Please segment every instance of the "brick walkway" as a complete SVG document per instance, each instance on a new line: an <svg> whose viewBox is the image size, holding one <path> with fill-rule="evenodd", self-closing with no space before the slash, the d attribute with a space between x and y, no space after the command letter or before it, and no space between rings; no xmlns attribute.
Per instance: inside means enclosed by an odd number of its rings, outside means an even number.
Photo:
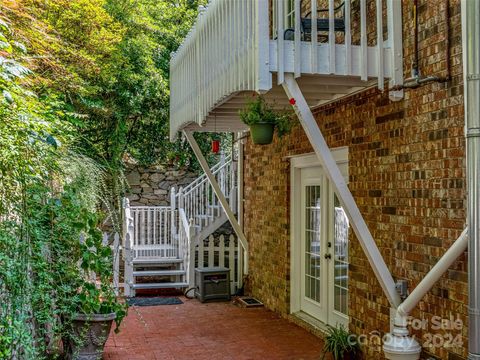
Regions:
<svg viewBox="0 0 480 360"><path fill-rule="evenodd" d="M184 304L147 307L131 307L129 314L122 324L120 333L111 335L105 349L105 359L154 360L166 359L211 360L229 359L234 360L252 359L257 360L269 359L282 360L292 359L319 360L322 346L321 340L299 327L262 308L252 309L240 308L229 303L214 303L202 304L198 301L181 298Z"/></svg>

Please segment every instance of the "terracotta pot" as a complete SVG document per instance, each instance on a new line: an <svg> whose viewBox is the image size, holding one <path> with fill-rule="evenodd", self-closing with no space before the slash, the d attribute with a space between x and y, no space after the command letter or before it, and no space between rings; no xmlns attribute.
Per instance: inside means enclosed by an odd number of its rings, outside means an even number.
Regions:
<svg viewBox="0 0 480 360"><path fill-rule="evenodd" d="M69 339L64 342L66 353L66 359L71 360L97 360L102 359L104 346L109 336L113 321L116 317L115 313L109 314L93 314L89 315L83 314L77 314L72 321L72 333Z"/></svg>

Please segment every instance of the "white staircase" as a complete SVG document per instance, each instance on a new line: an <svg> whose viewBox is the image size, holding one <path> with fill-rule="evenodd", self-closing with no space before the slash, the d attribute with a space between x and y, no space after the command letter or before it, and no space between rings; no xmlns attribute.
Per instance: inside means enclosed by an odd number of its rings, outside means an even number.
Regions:
<svg viewBox="0 0 480 360"><path fill-rule="evenodd" d="M125 295L129 297L135 296L135 291L139 289L180 288L194 287L195 247L226 222L227 217L216 196L206 176L202 175L186 187L177 190L171 189L171 206L130 206L128 200L124 200L124 223ZM226 157L222 154L219 162L211 169L232 210L236 213L236 163L232 161L230 156Z"/></svg>

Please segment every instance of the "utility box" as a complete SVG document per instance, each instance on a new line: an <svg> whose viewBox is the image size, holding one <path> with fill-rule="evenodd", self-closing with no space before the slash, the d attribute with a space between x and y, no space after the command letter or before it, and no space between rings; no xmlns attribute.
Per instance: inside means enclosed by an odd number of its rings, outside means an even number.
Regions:
<svg viewBox="0 0 480 360"><path fill-rule="evenodd" d="M202 302L210 300L230 300L230 271L228 268L220 267L212 267L208 268L195 268L195 282L196 286L195 291L195 297Z"/></svg>

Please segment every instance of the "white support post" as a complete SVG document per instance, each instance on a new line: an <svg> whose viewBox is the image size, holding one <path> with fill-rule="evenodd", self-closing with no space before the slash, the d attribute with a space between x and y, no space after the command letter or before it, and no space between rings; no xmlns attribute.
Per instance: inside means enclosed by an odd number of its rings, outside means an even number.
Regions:
<svg viewBox="0 0 480 360"><path fill-rule="evenodd" d="M195 286L195 244L196 244L195 237L196 234L193 219L190 219L188 233L188 244L189 252L188 257L189 265L187 274L188 276L187 281L189 285L189 289Z"/></svg>
<svg viewBox="0 0 480 360"><path fill-rule="evenodd" d="M256 18L253 20L256 27L255 34L255 49L256 57L258 60L255 65L256 91L261 93L266 91L272 87L272 75L269 70L269 40L270 27L269 22L263 20L269 18L269 0L255 0L254 2ZM283 32L281 35L283 40Z"/></svg>
<svg viewBox="0 0 480 360"><path fill-rule="evenodd" d="M389 85L391 87L401 85L403 85L403 56L402 23L399 19L402 19L402 2L395 0L386 0L387 8L388 43L391 49L392 65L392 74ZM395 101L403 99L404 94L404 90L400 90L396 91L390 91L389 94L390 100Z"/></svg>
<svg viewBox="0 0 480 360"><path fill-rule="evenodd" d="M122 247L125 248L125 238L128 231L128 220L131 216L131 212L129 200L128 198L123 198L122 201L123 212L122 231Z"/></svg>
<svg viewBox="0 0 480 360"><path fill-rule="evenodd" d="M301 4L301 0L294 0L294 30L295 34L294 39L294 70L295 78L301 77ZM280 56L284 56L283 52ZM316 47L314 50L316 51Z"/></svg>
<svg viewBox="0 0 480 360"><path fill-rule="evenodd" d="M391 274L379 250L341 173L307 103L297 83L292 74L286 74L283 86L288 97L295 100L294 109L323 168L332 184L339 199L347 214L353 229L384 292L388 300L393 307L397 308L400 303L400 297L396 290L395 283Z"/></svg>
<svg viewBox="0 0 480 360"><path fill-rule="evenodd" d="M115 292L115 293L118 297L119 294L119 275L120 253L120 237L118 233L114 233L113 252L113 284Z"/></svg>
<svg viewBox="0 0 480 360"><path fill-rule="evenodd" d="M219 186L206 161L194 137L192 132L184 131L185 136L187 139L211 185L222 207L234 230L246 253L244 261L245 266L244 273L247 274L248 272L248 243L244 234L227 201Z"/></svg>
<svg viewBox="0 0 480 360"><path fill-rule="evenodd" d="M128 231L125 237L125 243L124 247L125 253L124 276L124 295L127 297L135 297L135 290L133 287L133 251L131 247L131 242L132 236L131 238L132 232Z"/></svg>
<svg viewBox="0 0 480 360"><path fill-rule="evenodd" d="M171 239L171 243L175 243L175 237L178 233L175 225L177 223L175 222L176 216L176 205L177 207L176 200L176 194L175 187L171 187L170 198L171 216L170 223L170 227L171 235L170 233ZM178 246L178 243L175 244Z"/></svg>
<svg viewBox="0 0 480 360"><path fill-rule="evenodd" d="M183 187L180 187L178 193L178 208L180 209L184 209L185 205L184 204L184 192Z"/></svg>

